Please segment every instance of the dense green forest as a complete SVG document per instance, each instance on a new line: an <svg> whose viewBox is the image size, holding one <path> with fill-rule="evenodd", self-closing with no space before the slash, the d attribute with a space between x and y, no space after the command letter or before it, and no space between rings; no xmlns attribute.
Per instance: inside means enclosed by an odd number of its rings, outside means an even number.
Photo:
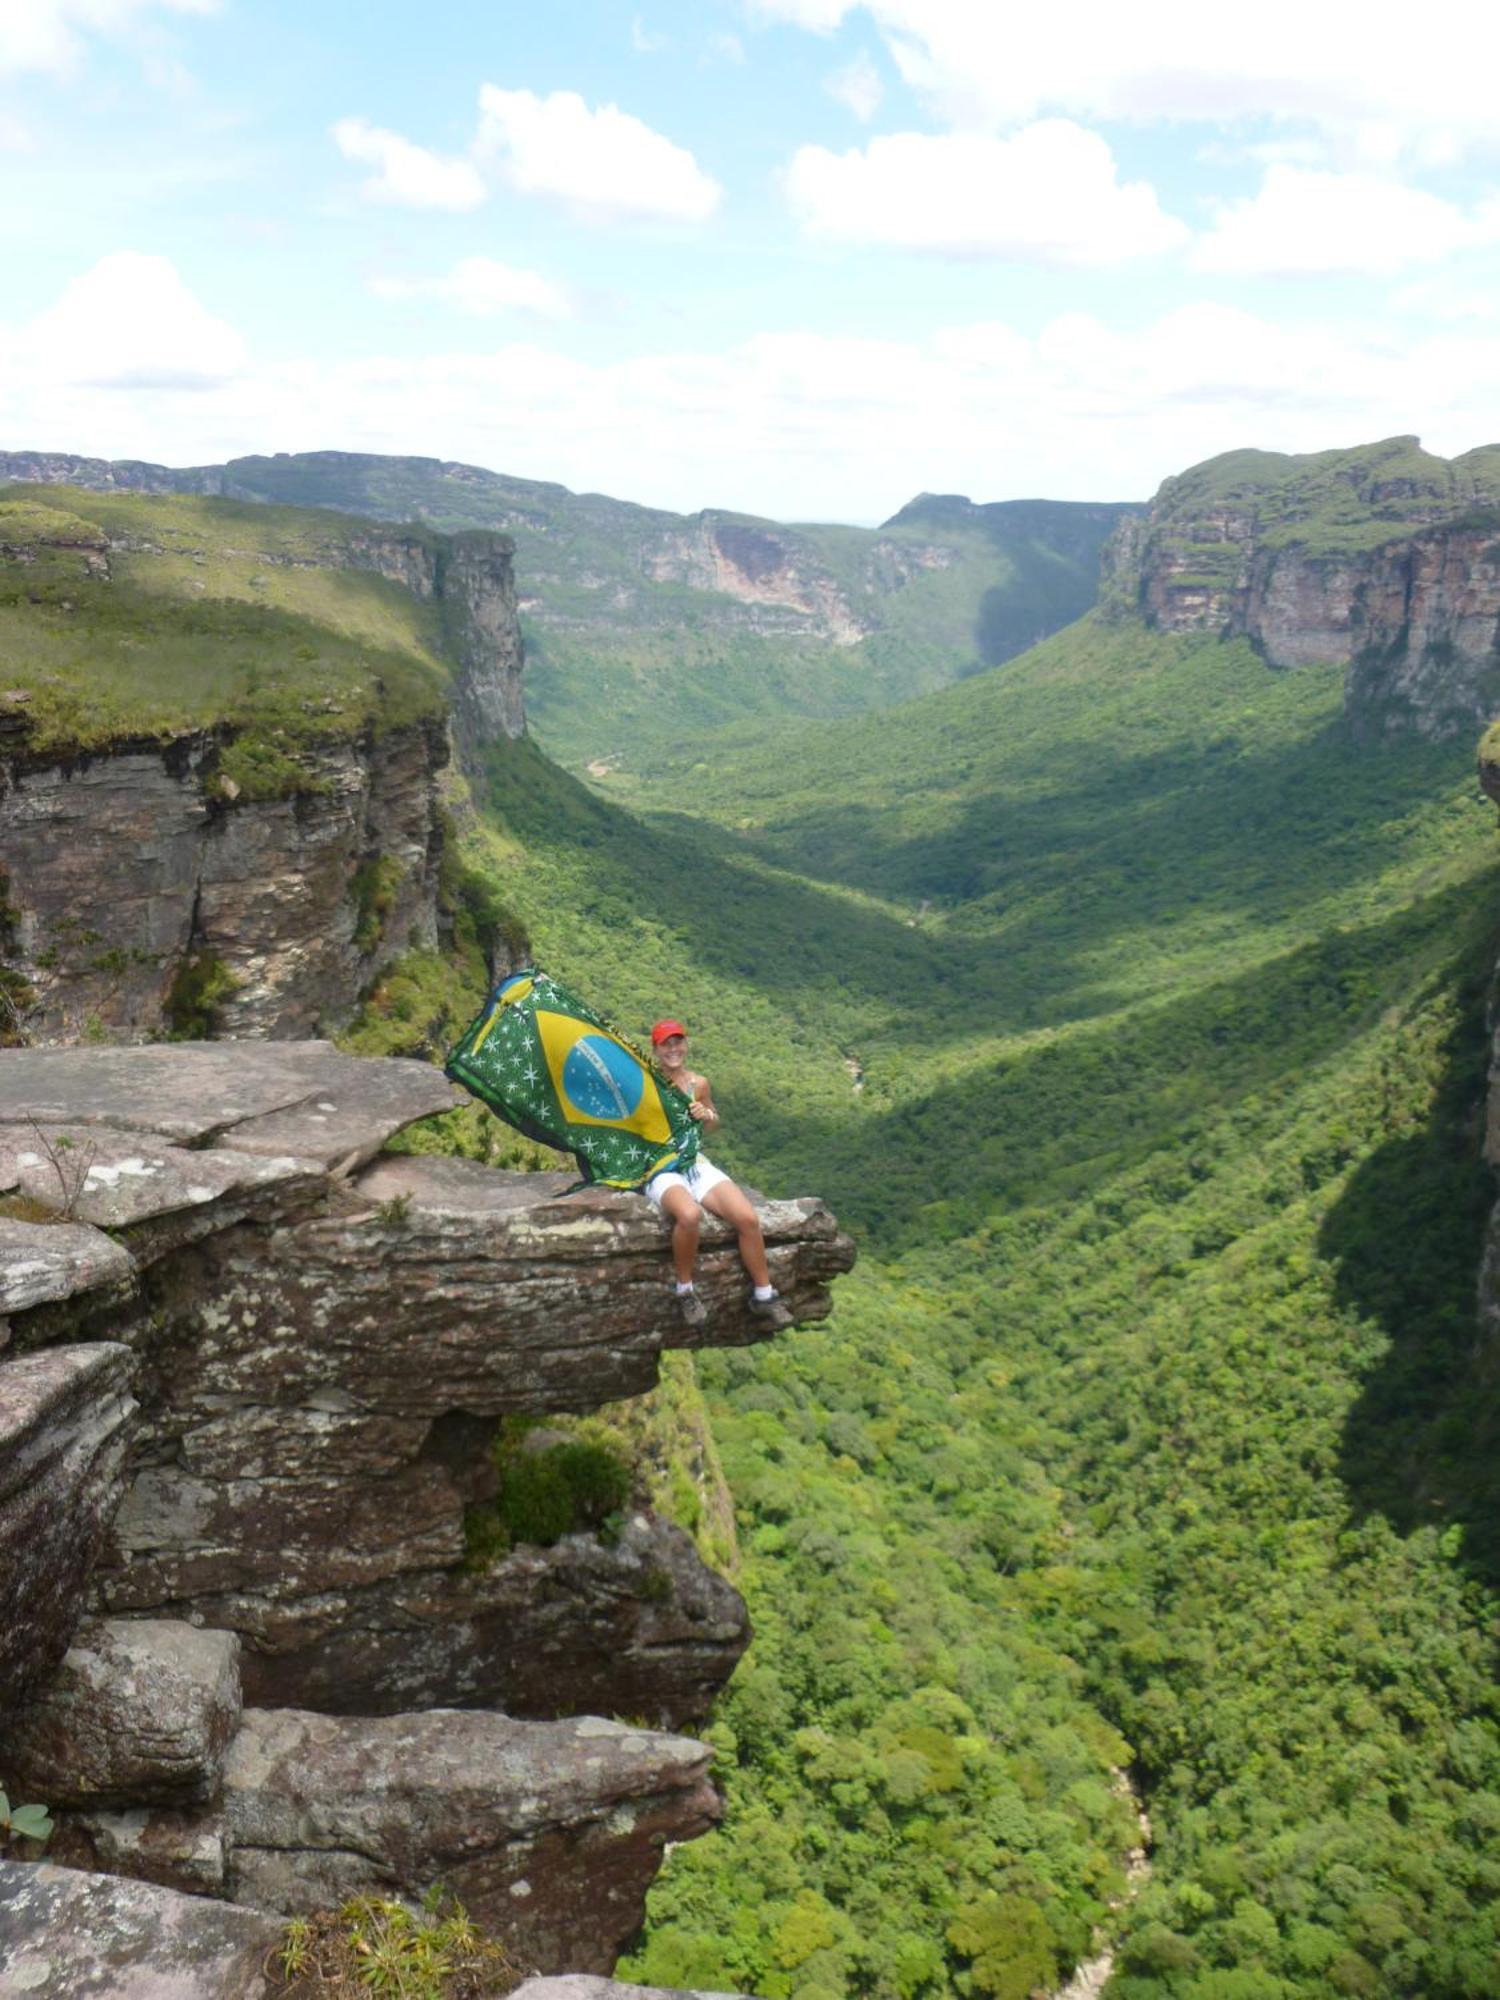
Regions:
<svg viewBox="0 0 1500 2000"><path fill-rule="evenodd" d="M602 799L520 744L494 752L471 856L529 926L540 958L638 1028L668 1008L687 1019L726 1115L725 1162L764 1187L825 1192L863 1244L832 1325L701 1365L740 1519L756 1642L713 1726L731 1810L723 1831L672 1855L630 1976L791 1996L976 1994L1023 2000L1087 1954L1096 1923L1116 1936L1119 2000L1291 2000L1294 1995L1500 1995L1500 1731L1493 1676L1500 1515L1473 1298L1490 1183L1477 1158L1497 896L1492 812L1475 795L1471 745L1354 747L1342 731L1336 671L1272 672L1245 647L1083 623L1016 662L895 711L816 728L732 733ZM1150 1885L1113 1914L1136 1824L1121 1771L1143 1789L1157 1843Z"/></svg>

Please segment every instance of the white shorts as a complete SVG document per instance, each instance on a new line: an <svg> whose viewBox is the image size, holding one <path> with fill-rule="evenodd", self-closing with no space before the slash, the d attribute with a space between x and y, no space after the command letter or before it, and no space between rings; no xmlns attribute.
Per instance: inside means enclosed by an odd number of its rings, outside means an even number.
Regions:
<svg viewBox="0 0 1500 2000"><path fill-rule="evenodd" d="M672 1187L685 1188L700 1204L707 1192L731 1178L700 1153L696 1160L685 1173L672 1170L659 1173L646 1183L643 1191L654 1207L660 1209L662 1195Z"/></svg>

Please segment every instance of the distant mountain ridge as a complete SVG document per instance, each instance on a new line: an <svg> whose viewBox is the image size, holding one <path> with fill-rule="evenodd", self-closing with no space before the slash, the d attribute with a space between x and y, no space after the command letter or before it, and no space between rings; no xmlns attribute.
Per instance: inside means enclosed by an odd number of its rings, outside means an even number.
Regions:
<svg viewBox="0 0 1500 2000"><path fill-rule="evenodd" d="M0 453L0 479L324 507L439 528L500 530L514 537L528 655L527 708L544 744L573 764L632 757L645 741L768 712L830 716L884 706L1012 657L1088 610L1097 597L1100 551L1130 505L1038 501L976 504L960 496L919 496L880 529L781 523L716 508L686 516L439 459L327 451L238 458L221 465L180 468L41 452Z"/></svg>

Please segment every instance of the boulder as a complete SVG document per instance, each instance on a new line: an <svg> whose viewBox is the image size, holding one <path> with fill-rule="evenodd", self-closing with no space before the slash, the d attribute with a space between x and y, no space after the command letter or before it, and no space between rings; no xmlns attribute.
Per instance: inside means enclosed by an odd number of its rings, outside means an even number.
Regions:
<svg viewBox="0 0 1500 2000"><path fill-rule="evenodd" d="M592 1718L550 1723L523 1722L488 1713L445 1711L362 1719L251 1709L230 1749L225 1771L225 1813L229 1838L228 1892L239 1902L291 1914L330 1907L359 1892L419 1898L438 1880L528 1969L607 1971L641 1921L646 1893L666 1844L697 1836L716 1823L721 1807L708 1775L708 1746Z"/></svg>
<svg viewBox="0 0 1500 2000"><path fill-rule="evenodd" d="M0 1965L5 1995L36 2000L261 2000L270 1992L265 1970L283 1926L260 1913L177 1893L147 1884L50 1865L0 1861Z"/></svg>
<svg viewBox="0 0 1500 2000"><path fill-rule="evenodd" d="M126 1347L111 1343L90 1343L23 1356L0 1366L0 1714L28 1700L62 1659L84 1606L87 1580L120 1494L134 1402L129 1393L133 1361Z"/></svg>
<svg viewBox="0 0 1500 2000"><path fill-rule="evenodd" d="M209 1800L217 1793L224 1753L241 1711L237 1636L172 1621L95 1620L80 1628L59 1668L31 1702L8 1719L4 1741L4 1769L16 1784L51 1806L93 1808L111 1805Z"/></svg>

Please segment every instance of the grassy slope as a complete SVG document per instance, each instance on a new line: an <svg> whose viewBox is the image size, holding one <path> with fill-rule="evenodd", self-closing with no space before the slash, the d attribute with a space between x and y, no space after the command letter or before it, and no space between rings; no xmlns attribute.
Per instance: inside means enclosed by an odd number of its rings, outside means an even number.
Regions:
<svg viewBox="0 0 1500 2000"><path fill-rule="evenodd" d="M496 756L489 826L544 958L636 1025L668 1006L692 1023L728 1114L728 1158L765 1184L825 1188L866 1243L834 1327L706 1369L742 1521L759 1642L719 1724L735 1809L726 1831L673 1859L636 1975L784 1994L1030 1992L1086 1946L1128 1821L1106 1775L1128 1742L1156 1813L1158 1877L1129 1917L1118 1990L1133 1998L1500 1992L1487 1828L1500 1821L1500 1774L1483 1593L1500 1567L1490 1441L1473 1422L1472 1288L1487 1182L1474 1161L1495 886L1490 813L1475 803L1467 748L1347 746L1330 675L1270 673L1243 648L1080 628L1011 667L888 715L783 735L712 767L662 775L645 822L579 790L523 746Z"/></svg>
<svg viewBox="0 0 1500 2000"><path fill-rule="evenodd" d="M357 734L376 719L388 727L441 709L449 677L435 616L406 591L374 575L313 565L352 533L347 517L213 500L12 487L0 489L0 540L31 558L0 554L0 615L4 622L7 684L28 690L35 747L86 748L126 735L158 737L208 725L230 724L239 736L223 767L248 792L293 783L299 745ZM108 552L109 578L91 573L84 550L102 535L131 543Z"/></svg>
<svg viewBox="0 0 1500 2000"><path fill-rule="evenodd" d="M1297 455L1242 450L1220 455L1164 482L1153 507L1153 527L1171 541L1179 520L1226 509L1254 513L1258 540L1267 547L1296 543L1316 553L1340 554L1367 549L1431 521L1493 510L1500 504L1500 446L1482 446L1450 461L1424 451L1415 437L1399 437L1356 448Z"/></svg>

